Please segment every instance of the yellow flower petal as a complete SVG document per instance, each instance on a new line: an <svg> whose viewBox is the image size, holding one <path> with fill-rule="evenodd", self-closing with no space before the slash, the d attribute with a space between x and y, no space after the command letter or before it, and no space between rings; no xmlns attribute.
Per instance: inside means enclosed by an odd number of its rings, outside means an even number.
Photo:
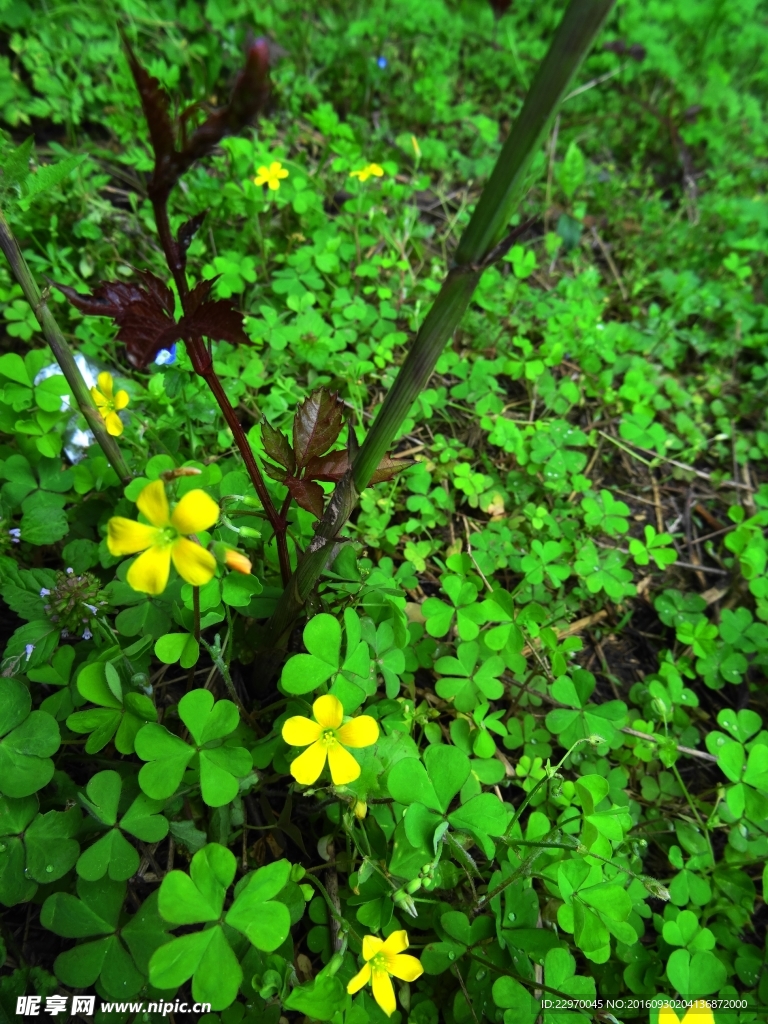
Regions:
<svg viewBox="0 0 768 1024"><path fill-rule="evenodd" d="M362 951L364 960L369 961L381 950L384 943L382 939L376 936L368 935L363 937Z"/></svg>
<svg viewBox="0 0 768 1024"><path fill-rule="evenodd" d="M389 975L384 971L374 969L372 972L372 986L374 999L387 1016L391 1016L396 1009L396 1005L394 989Z"/></svg>
<svg viewBox="0 0 768 1024"><path fill-rule="evenodd" d="M367 169L369 174L378 177L384 176L384 171L382 167L375 163L371 163Z"/></svg>
<svg viewBox="0 0 768 1024"><path fill-rule="evenodd" d="M107 545L111 554L117 556L134 554L149 547L156 541L158 532L156 528L121 517L112 517L108 522Z"/></svg>
<svg viewBox="0 0 768 1024"><path fill-rule="evenodd" d="M129 584L134 590L155 595L162 593L167 585L170 569L171 551L168 545L151 547L136 559L128 571L126 579Z"/></svg>
<svg viewBox="0 0 768 1024"><path fill-rule="evenodd" d="M343 718L343 707L340 701L334 696L329 694L319 697L313 704L313 714L316 721L325 729L338 729L342 722Z"/></svg>
<svg viewBox="0 0 768 1024"><path fill-rule="evenodd" d="M107 413L104 419L108 434L116 437L122 434L124 427L122 421L115 411Z"/></svg>
<svg viewBox="0 0 768 1024"><path fill-rule="evenodd" d="M400 954L387 959L387 968L390 974L401 980L409 982L413 982L423 974L423 968L419 960L414 956L407 954Z"/></svg>
<svg viewBox="0 0 768 1024"><path fill-rule="evenodd" d="M348 784L358 778L361 772L360 766L353 756L341 744L335 743L328 748L328 760L334 785L339 786Z"/></svg>
<svg viewBox="0 0 768 1024"><path fill-rule="evenodd" d="M108 404L107 398L100 392L96 386L92 386L90 390L91 395L97 408L102 408Z"/></svg>
<svg viewBox="0 0 768 1024"><path fill-rule="evenodd" d="M291 746L306 746L317 741L323 732L321 726L315 722L303 716L296 716L289 718L282 726L282 739Z"/></svg>
<svg viewBox="0 0 768 1024"><path fill-rule="evenodd" d="M352 995L361 989L371 978L371 965L366 963L360 971L349 982L347 986L347 992Z"/></svg>
<svg viewBox="0 0 768 1024"><path fill-rule="evenodd" d="M379 727L375 719L367 715L361 715L338 728L337 738L344 746L356 748L364 747L374 744L379 736Z"/></svg>
<svg viewBox="0 0 768 1024"><path fill-rule="evenodd" d="M327 748L319 742L315 742L310 746L297 758L290 764L290 772L298 783L305 785L311 785L318 779L325 765Z"/></svg>
<svg viewBox="0 0 768 1024"><path fill-rule="evenodd" d="M664 1003L660 1009L658 1019L658 1024L680 1024L679 1018L669 1003Z"/></svg>
<svg viewBox="0 0 768 1024"><path fill-rule="evenodd" d="M136 503L139 510L149 521L153 526L161 528L169 525L169 508L163 481L159 479L147 485L138 496Z"/></svg>
<svg viewBox="0 0 768 1024"><path fill-rule="evenodd" d="M112 399L113 393L113 379L111 374L105 371L99 373L97 379L98 387L108 401Z"/></svg>
<svg viewBox="0 0 768 1024"><path fill-rule="evenodd" d="M126 407L129 403L130 399L128 393L123 390L119 390L114 396L114 405L116 410L118 411Z"/></svg>
<svg viewBox="0 0 768 1024"><path fill-rule="evenodd" d="M399 930L391 933L383 943L382 952L392 957L403 952L409 945L408 936L406 930Z"/></svg>
<svg viewBox="0 0 768 1024"><path fill-rule="evenodd" d="M186 535L210 528L217 521L219 514L219 506L207 493L199 489L194 489L183 496L171 515L170 522L182 535Z"/></svg>
<svg viewBox="0 0 768 1024"><path fill-rule="evenodd" d="M187 582L194 586L202 586L211 580L215 572L216 562L214 557L208 550L188 539L180 537L170 546L170 550L174 565L180 576Z"/></svg>
<svg viewBox="0 0 768 1024"><path fill-rule="evenodd" d="M688 1009L683 1020L683 1024L711 1024L715 1024L715 1020L713 1012L708 1003L702 999L697 999Z"/></svg>

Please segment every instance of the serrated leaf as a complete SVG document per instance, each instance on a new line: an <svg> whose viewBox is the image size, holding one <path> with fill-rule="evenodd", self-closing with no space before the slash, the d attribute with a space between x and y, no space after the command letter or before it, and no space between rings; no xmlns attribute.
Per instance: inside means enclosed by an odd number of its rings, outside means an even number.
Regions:
<svg viewBox="0 0 768 1024"><path fill-rule="evenodd" d="M290 473L294 473L296 463L293 450L288 440L282 432L271 426L265 419L261 426L261 433L265 451L269 457L282 466Z"/></svg>
<svg viewBox="0 0 768 1024"><path fill-rule="evenodd" d="M297 469L302 470L313 456L321 456L335 443L341 430L344 407L336 394L322 388L313 392L298 408L293 420L293 448L296 460Z"/></svg>
<svg viewBox="0 0 768 1024"><path fill-rule="evenodd" d="M300 507L309 512L318 519L322 519L324 508L324 493L320 485L312 481L289 476L284 482L294 499Z"/></svg>

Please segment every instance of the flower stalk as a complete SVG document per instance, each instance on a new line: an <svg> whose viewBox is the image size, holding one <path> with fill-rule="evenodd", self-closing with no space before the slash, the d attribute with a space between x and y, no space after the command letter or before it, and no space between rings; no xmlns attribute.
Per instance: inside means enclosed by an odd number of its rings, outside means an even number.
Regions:
<svg viewBox="0 0 768 1024"><path fill-rule="evenodd" d="M105 422L78 368L71 350L32 274L15 237L0 209L0 247L7 259L12 271L36 317L48 344L96 441L123 484L127 484L133 477L114 437L110 435Z"/></svg>

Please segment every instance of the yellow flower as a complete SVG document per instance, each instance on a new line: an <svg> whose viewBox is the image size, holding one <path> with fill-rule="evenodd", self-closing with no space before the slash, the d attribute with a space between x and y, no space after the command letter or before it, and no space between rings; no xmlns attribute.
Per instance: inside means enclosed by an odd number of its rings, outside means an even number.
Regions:
<svg viewBox="0 0 768 1024"><path fill-rule="evenodd" d="M703 998L694 1001L685 1014L681 1023L673 1007L668 1003L664 1003L659 1010L658 1024L715 1024L714 1014L708 1003Z"/></svg>
<svg viewBox="0 0 768 1024"><path fill-rule="evenodd" d="M306 750L291 763L290 770L295 779L303 785L310 785L318 779L328 758L333 783L338 786L347 784L358 778L361 772L360 765L344 747L362 748L373 744L378 740L379 730L377 722L371 716L361 715L343 725L343 708L341 702L333 695L322 695L313 704L314 721L301 716L290 717L284 724L282 730L283 739L291 746L309 746Z"/></svg>
<svg viewBox="0 0 768 1024"><path fill-rule="evenodd" d="M363 168L350 173L350 176L358 178L361 182L365 182L370 176L380 177L384 175L384 171L382 167L375 163L370 163Z"/></svg>
<svg viewBox="0 0 768 1024"><path fill-rule="evenodd" d="M208 494L198 488L184 495L171 514L162 480L157 480L144 487L135 504L151 526L121 517L113 517L109 520L107 542L110 553L116 556L144 552L133 564L127 574L127 582L135 590L151 594L160 594L167 586L171 560L182 578L194 586L202 586L213 577L216 563L213 555L199 544L188 539L188 535L210 528L218 519L219 507Z"/></svg>
<svg viewBox="0 0 768 1024"><path fill-rule="evenodd" d="M396 1004L394 990L390 976L412 983L423 974L423 967L416 957L402 953L409 945L406 930L392 932L386 940L370 935L363 938L363 957L366 963L357 975L348 983L347 992L353 995L371 980L374 999L385 1013L390 1017L395 1010Z"/></svg>
<svg viewBox="0 0 768 1024"><path fill-rule="evenodd" d="M119 436L123 431L123 424L117 412L129 405L129 397L126 391L120 390L115 394L113 390L113 378L109 372L100 372L97 379L99 385L91 387L91 395L106 426L108 433L113 436Z"/></svg>
<svg viewBox="0 0 768 1024"><path fill-rule="evenodd" d="M279 161L273 161L269 167L261 166L258 168L257 175L253 180L257 186L266 184L270 190L277 191L280 186L280 180L287 178L289 174L288 170L284 169Z"/></svg>
<svg viewBox="0 0 768 1024"><path fill-rule="evenodd" d="M355 816L359 819L363 819L366 817L368 808L367 807L367 802L358 800L355 803L353 808Z"/></svg>

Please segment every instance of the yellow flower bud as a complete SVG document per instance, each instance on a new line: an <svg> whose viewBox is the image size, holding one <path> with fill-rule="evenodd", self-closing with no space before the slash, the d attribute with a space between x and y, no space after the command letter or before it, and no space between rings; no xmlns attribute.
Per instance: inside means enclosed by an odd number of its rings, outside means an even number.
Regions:
<svg viewBox="0 0 768 1024"><path fill-rule="evenodd" d="M364 801L357 800L354 805L354 812L355 816L359 819L364 819L367 814L367 803Z"/></svg>
<svg viewBox="0 0 768 1024"><path fill-rule="evenodd" d="M251 573L252 569L252 563L244 554L234 549L228 549L225 555L225 563L228 568L247 575Z"/></svg>

